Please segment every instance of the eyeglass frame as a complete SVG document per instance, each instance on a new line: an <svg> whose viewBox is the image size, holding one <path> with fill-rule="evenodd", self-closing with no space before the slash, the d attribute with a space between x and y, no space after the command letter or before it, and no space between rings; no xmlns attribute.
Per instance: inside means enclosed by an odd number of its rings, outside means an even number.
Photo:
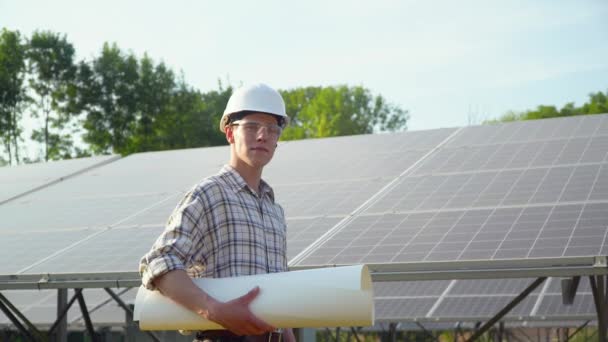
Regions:
<svg viewBox="0 0 608 342"><path fill-rule="evenodd" d="M237 126L246 127L243 125L250 124L254 124L258 126L258 127L255 133L260 134L262 128L265 128L269 136L275 136L275 135L271 133L271 127L275 127L278 129L278 133L276 136L277 140L282 134L284 128L277 124L268 124L255 121L235 120L237 121L231 122L228 124L231 126ZM253 135L253 132L245 130L246 133L252 133Z"/></svg>

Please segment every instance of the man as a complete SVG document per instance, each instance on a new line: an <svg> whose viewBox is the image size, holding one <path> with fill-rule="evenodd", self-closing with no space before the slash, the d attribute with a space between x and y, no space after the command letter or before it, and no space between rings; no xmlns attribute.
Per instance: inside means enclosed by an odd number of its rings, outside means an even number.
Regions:
<svg viewBox="0 0 608 342"><path fill-rule="evenodd" d="M222 168L219 174L205 179L186 195L171 216L164 231L147 254L141 259L140 268L143 284L149 289L158 289L164 295L206 319L219 323L233 334L224 331L198 332L197 340L232 341L266 341L280 337L275 328L254 315L248 306L258 295L260 291L257 287L240 297L228 302L221 302L210 296L194 284L190 277L232 277L256 274L287 271L286 250L286 224L283 210L274 200L274 191L261 177L264 166L272 159L282 130L288 123L283 99L277 91L264 84L258 84L237 89L229 100L219 126L230 145L230 162ZM295 340L292 329L284 329L282 340L290 342Z"/></svg>

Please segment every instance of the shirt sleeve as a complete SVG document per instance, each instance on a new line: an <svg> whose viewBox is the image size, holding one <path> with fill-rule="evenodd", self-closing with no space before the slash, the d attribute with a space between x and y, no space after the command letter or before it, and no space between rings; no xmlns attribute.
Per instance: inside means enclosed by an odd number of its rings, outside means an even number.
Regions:
<svg viewBox="0 0 608 342"><path fill-rule="evenodd" d="M200 219L204 212L205 206L200 196L196 196L196 192L189 192L182 200L170 217L164 230L153 245L150 251L141 258L139 266L139 271L142 278L143 285L148 289L155 290L154 280L158 277L170 271L181 269L186 270L188 264L193 257L195 250L202 250L202 234L204 222Z"/></svg>

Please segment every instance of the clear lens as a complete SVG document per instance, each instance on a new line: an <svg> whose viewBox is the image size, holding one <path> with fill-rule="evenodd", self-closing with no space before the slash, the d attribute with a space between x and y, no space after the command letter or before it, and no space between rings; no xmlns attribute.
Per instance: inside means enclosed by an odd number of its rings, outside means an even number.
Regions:
<svg viewBox="0 0 608 342"><path fill-rule="evenodd" d="M279 125L273 124L264 124L259 122L251 121L237 121L231 124L241 126L246 133L253 134L260 134L264 128L266 130L267 134L273 137L277 137L281 135L283 129Z"/></svg>

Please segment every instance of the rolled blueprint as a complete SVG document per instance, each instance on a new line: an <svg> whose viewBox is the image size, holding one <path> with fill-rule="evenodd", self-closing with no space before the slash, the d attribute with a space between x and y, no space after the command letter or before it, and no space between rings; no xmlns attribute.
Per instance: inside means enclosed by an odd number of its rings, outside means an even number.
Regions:
<svg viewBox="0 0 608 342"><path fill-rule="evenodd" d="M370 326L374 324L374 310L371 278L367 267L363 265L336 267L228 278L199 278L193 279L196 285L213 297L221 301L229 301L245 294L256 286L260 287L260 293L250 305L250 309L254 314L275 327L282 328L357 326ZM141 330L195 330L224 329L219 324L204 319L156 291L148 290L141 286L136 296L134 318L139 324Z"/></svg>

